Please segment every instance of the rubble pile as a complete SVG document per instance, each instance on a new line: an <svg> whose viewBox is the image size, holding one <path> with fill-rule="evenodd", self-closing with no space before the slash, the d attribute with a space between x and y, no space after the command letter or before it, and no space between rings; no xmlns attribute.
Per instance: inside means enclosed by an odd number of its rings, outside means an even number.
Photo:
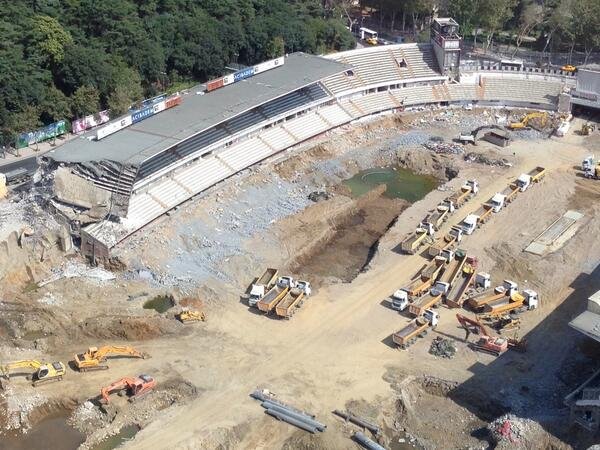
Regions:
<svg viewBox="0 0 600 450"><path fill-rule="evenodd" d="M23 432L27 432L31 427L29 420L29 414L45 403L47 399L41 395L39 391L31 393L27 393L19 392L17 396L12 387L8 382L4 386L4 390L0 390L0 401L6 405L6 418L2 424L2 429L7 430L15 430L19 429Z"/></svg>
<svg viewBox="0 0 600 450"><path fill-rule="evenodd" d="M449 358L453 358L456 353L456 348L454 344L451 340L440 337L436 337L432 342L428 353L438 357Z"/></svg>
<svg viewBox="0 0 600 450"><path fill-rule="evenodd" d="M527 441L536 431L539 426L537 423L532 420L518 417L512 414L506 414L496 419L492 422L488 424L488 430L494 442L498 444L503 443L507 443L514 444L520 441Z"/></svg>
<svg viewBox="0 0 600 450"><path fill-rule="evenodd" d="M464 149L462 145L451 143L438 142L430 141L426 143L423 146L429 150L439 154L464 154Z"/></svg>
<svg viewBox="0 0 600 450"><path fill-rule="evenodd" d="M503 159L493 159L488 157L484 155L473 152L469 152L464 156L464 160L468 162L473 162L486 165L495 166L506 166L510 164L507 160Z"/></svg>

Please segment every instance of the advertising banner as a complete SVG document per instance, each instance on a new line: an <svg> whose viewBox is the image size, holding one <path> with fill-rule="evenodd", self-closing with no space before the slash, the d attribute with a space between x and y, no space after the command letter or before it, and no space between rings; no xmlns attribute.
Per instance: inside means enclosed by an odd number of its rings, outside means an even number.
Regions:
<svg viewBox="0 0 600 450"><path fill-rule="evenodd" d="M254 67L250 67L234 73L233 76L234 78L234 82L237 82L252 76L253 74L254 76Z"/></svg>
<svg viewBox="0 0 600 450"><path fill-rule="evenodd" d="M275 59L261 63L255 66L254 67L254 74L257 74L265 71L270 70L276 67L282 66L284 63L284 57L280 57Z"/></svg>
<svg viewBox="0 0 600 450"><path fill-rule="evenodd" d="M18 134L15 145L17 149L23 148L36 143L42 142L55 137L66 133L66 120L62 120L34 131Z"/></svg>
<svg viewBox="0 0 600 450"><path fill-rule="evenodd" d="M133 111L131 115L131 119L132 123L136 123L147 118L148 117L152 115L154 115L154 106L150 106L136 111Z"/></svg>
<svg viewBox="0 0 600 450"><path fill-rule="evenodd" d="M132 124L132 120L131 116L127 116L119 120L109 124L97 130L96 139L99 140L112 134Z"/></svg>
<svg viewBox="0 0 600 450"><path fill-rule="evenodd" d="M72 131L74 134L78 134L96 126L106 123L110 120L108 110L105 110L93 115L90 115L80 119L74 120L72 123Z"/></svg>

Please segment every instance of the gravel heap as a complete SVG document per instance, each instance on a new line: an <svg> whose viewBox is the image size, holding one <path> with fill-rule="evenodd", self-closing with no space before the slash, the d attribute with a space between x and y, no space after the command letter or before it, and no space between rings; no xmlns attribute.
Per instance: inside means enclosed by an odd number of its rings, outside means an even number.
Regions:
<svg viewBox="0 0 600 450"><path fill-rule="evenodd" d="M537 432L539 425L534 421L529 419L521 418L509 413L500 417L489 423L487 428L494 442L498 444L503 443L517 444L520 440L524 444L533 435Z"/></svg>

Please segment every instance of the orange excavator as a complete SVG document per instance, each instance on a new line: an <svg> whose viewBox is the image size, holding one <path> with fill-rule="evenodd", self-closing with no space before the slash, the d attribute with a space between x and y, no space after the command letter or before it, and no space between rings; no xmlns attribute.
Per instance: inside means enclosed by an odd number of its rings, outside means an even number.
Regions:
<svg viewBox="0 0 600 450"><path fill-rule="evenodd" d="M520 351L525 351L525 341L520 341L516 339L508 339L501 337L496 337L490 336L486 327L478 320L467 317L460 314L456 314L457 319L466 332L465 339L466 342L471 333L478 334L480 337L477 342L470 344L473 349L498 356L503 353L509 348L513 348Z"/></svg>
<svg viewBox="0 0 600 450"><path fill-rule="evenodd" d="M126 390L129 396L128 401L133 402L143 397L152 392L156 385L156 380L150 376L142 374L135 378L129 377L125 377L112 383L109 385L101 389L100 397L101 397L100 401L104 404L109 404L109 397L111 393Z"/></svg>
<svg viewBox="0 0 600 450"><path fill-rule="evenodd" d="M102 347L91 347L84 353L74 355L74 363L79 371L84 372L94 370L104 370L108 369L108 364L103 364L108 357L120 356L147 359L150 355L140 352L132 347L126 346L104 346Z"/></svg>

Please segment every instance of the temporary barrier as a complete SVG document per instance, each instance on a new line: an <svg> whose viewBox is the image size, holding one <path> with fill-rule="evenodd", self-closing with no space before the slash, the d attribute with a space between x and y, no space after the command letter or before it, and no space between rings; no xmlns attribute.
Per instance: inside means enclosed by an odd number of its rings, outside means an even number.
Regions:
<svg viewBox="0 0 600 450"><path fill-rule="evenodd" d="M95 114L86 116L84 118L78 119L72 121L72 131L74 134L78 134L96 126L106 123L110 120L108 110L106 110Z"/></svg>
<svg viewBox="0 0 600 450"><path fill-rule="evenodd" d="M19 134L16 139L15 146L18 149L26 147L32 144L39 143L66 133L66 120L62 120L42 128L29 132Z"/></svg>

